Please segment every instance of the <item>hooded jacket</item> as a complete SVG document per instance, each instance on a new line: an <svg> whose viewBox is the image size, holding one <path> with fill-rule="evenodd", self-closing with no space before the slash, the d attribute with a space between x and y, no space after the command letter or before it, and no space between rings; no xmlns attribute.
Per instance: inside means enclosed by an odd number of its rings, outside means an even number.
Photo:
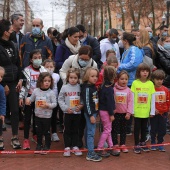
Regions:
<svg viewBox="0 0 170 170"><path fill-rule="evenodd" d="M119 63L120 63L120 56L119 47L117 43L116 42L113 44L110 42L108 38L106 38L100 41L101 58L101 61L104 62L106 61L106 54L107 50L111 50L111 49L115 51L116 52L116 56Z"/></svg>
<svg viewBox="0 0 170 170"><path fill-rule="evenodd" d="M134 99L133 94L130 89L130 88L126 86L124 87L118 85L118 83L115 83L114 90L115 103L116 107L115 113L128 113L133 114L133 108L134 106L133 107Z"/></svg>

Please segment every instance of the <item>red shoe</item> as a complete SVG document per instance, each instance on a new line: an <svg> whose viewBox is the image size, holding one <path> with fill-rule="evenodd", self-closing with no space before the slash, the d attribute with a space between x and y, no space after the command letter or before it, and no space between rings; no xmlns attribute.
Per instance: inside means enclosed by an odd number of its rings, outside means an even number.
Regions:
<svg viewBox="0 0 170 170"><path fill-rule="evenodd" d="M128 153L128 150L126 146L125 145L121 145L120 147L122 152L124 153Z"/></svg>
<svg viewBox="0 0 170 170"><path fill-rule="evenodd" d="M31 139L33 143L34 141L37 145L37 135L33 135L32 139Z"/></svg>
<svg viewBox="0 0 170 170"><path fill-rule="evenodd" d="M119 153L120 153L119 145L114 145L113 148L113 150Z"/></svg>
<svg viewBox="0 0 170 170"><path fill-rule="evenodd" d="M23 143L23 149L26 150L30 150L30 144L28 139L25 139Z"/></svg>

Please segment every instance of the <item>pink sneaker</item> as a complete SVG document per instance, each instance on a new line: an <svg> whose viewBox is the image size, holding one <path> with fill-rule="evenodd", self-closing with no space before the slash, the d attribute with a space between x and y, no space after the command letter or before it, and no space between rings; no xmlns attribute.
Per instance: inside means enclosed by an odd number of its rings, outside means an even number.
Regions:
<svg viewBox="0 0 170 170"><path fill-rule="evenodd" d="M31 141L36 143L37 145L37 135L33 135L32 139L31 140Z"/></svg>
<svg viewBox="0 0 170 170"><path fill-rule="evenodd" d="M119 145L114 145L113 147L114 149L112 150L116 150L115 151L120 153Z"/></svg>
<svg viewBox="0 0 170 170"><path fill-rule="evenodd" d="M30 150L30 144L28 139L25 139L23 143L23 149L26 150Z"/></svg>
<svg viewBox="0 0 170 170"><path fill-rule="evenodd" d="M120 147L122 152L124 153L128 153L128 150L126 146L125 145L121 145Z"/></svg>

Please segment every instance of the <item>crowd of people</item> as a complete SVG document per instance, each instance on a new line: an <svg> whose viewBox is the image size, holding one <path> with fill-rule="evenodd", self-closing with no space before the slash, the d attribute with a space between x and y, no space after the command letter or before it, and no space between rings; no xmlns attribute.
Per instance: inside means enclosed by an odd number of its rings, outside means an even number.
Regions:
<svg viewBox="0 0 170 170"><path fill-rule="evenodd" d="M10 21L4 19L0 20L0 150L4 150L4 142L1 131L6 130L5 123L10 123L12 131L11 144L14 150L22 147L25 151L31 149L29 137L30 127L32 127L32 141L37 142L36 151L50 151L51 141L60 141L57 132L63 133L64 145L64 151L63 156L67 157L71 156L71 152L78 156L82 155L80 148L84 147L88 149L86 159L92 161L101 161L102 157L119 156L121 151L127 154L128 148L126 145L126 135L132 135L132 123L134 119L134 153L138 154L142 151L146 152L158 150L162 152L166 152L162 144L168 127L168 114L170 110L170 36L168 32L168 26L164 25L160 27L159 35L154 37L152 29L149 26L144 29L133 29L131 32L119 31L113 28L108 30L106 35L97 39L88 34L88 33L83 25L79 25L65 29L63 33L59 33L55 28L51 27L47 30L47 37L43 30L43 22L39 17L32 20L32 31L23 35L21 32L24 22L23 14L13 14ZM96 121L99 114L102 127L101 134L98 144L96 153L94 150L94 140L96 125ZM24 140L21 146L18 136L18 128L24 131ZM146 143L150 138L152 146L148 148ZM117 140L120 133L120 142ZM59 121L59 129L56 128ZM105 146L107 149L103 150Z"/></svg>

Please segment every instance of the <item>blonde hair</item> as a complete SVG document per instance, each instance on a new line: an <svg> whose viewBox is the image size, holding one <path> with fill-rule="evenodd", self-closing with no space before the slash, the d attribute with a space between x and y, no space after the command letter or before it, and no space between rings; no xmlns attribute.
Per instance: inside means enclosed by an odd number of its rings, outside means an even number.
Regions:
<svg viewBox="0 0 170 170"><path fill-rule="evenodd" d="M90 67L86 69L82 80L84 82L82 83L87 83L89 80L89 76L91 71L94 70L97 72L97 76L99 76L99 72L97 68Z"/></svg>

